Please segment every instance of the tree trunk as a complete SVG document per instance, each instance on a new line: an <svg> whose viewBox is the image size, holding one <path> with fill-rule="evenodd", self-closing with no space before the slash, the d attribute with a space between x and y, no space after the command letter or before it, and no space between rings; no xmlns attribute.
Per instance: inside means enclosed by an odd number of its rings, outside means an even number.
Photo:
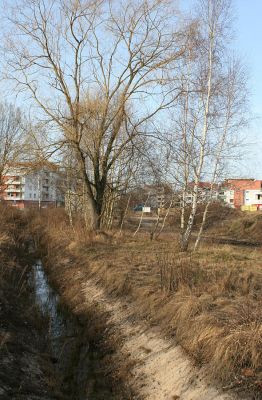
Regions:
<svg viewBox="0 0 262 400"><path fill-rule="evenodd" d="M208 209L210 205L210 202L208 202L205 207L201 224L197 237L197 238L194 245L194 251L196 251L199 245L202 235L206 220Z"/></svg>
<svg viewBox="0 0 262 400"><path fill-rule="evenodd" d="M120 228L119 232L121 233L122 231L125 218L128 211L129 204L131 199L131 193L128 198L128 200L123 214L121 220Z"/></svg>
<svg viewBox="0 0 262 400"><path fill-rule="evenodd" d="M193 201L192 209L190 214L185 232L182 232L181 235L181 250L183 251L187 251L191 235L195 217L197 209L197 194L195 199Z"/></svg>
<svg viewBox="0 0 262 400"><path fill-rule="evenodd" d="M150 232L150 237L151 241L153 241L155 237L156 232L158 228L160 220L160 210L161 212L160 208L158 208L157 215L157 220L151 233Z"/></svg>

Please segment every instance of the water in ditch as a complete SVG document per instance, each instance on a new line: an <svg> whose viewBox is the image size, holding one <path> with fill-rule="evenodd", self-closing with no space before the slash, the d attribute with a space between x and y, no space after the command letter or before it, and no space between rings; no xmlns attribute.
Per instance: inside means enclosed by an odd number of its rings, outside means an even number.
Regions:
<svg viewBox="0 0 262 400"><path fill-rule="evenodd" d="M61 304L59 296L54 289L50 286L42 264L39 259L35 264L33 270L33 284L35 296L35 300L45 321L48 350L53 361L57 372L59 389L63 395L63 399L78 400L111 400L115 399L110 388L106 383L100 373L98 368L100 355L98 351L90 346L87 339L83 328L72 314Z"/></svg>

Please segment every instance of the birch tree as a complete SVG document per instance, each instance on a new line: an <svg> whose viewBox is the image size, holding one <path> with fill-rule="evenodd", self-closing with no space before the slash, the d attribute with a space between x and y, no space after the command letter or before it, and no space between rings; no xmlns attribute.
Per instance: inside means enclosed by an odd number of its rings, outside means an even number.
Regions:
<svg viewBox="0 0 262 400"><path fill-rule="evenodd" d="M198 193L198 188L204 162L207 139L209 118L210 106L213 84L213 80L214 60L216 43L218 35L218 25L221 17L221 13L219 1L212 1L208 0L206 3L207 7L207 13L204 14L202 20L205 25L206 31L206 38L203 37L207 53L206 62L208 63L204 67L206 70L205 77L206 83L204 83L202 98L201 99L203 103L202 127L202 131L199 137L198 161L194 168L194 182L192 204L191 211L184 231L181 235L181 245L183 250L187 249L197 209ZM203 7L204 3L201 4Z"/></svg>
<svg viewBox="0 0 262 400"><path fill-rule="evenodd" d="M187 251L193 227L201 194L199 190L201 179L205 176L212 180L212 188L218 178L226 148L229 154L229 133L235 132L241 125L241 118L236 122L236 113L232 111L236 106L245 89L244 85L240 88L240 81L232 87L233 74L237 73L236 69L227 74L226 70L227 62L227 48L230 38L230 27L231 7L230 0L199 0L197 4L197 12L194 25L194 40L189 43L185 60L181 65L180 77L183 94L179 99L178 106L172 114L173 128L171 143L174 165L174 178L180 187L181 201L181 248ZM235 86L242 91L240 97L236 95ZM187 219L185 209L189 210L189 216ZM190 196L190 201L186 199Z"/></svg>
<svg viewBox="0 0 262 400"><path fill-rule="evenodd" d="M230 57L227 63L225 73L221 78L219 94L220 100L217 99L216 121L214 138L212 144L212 148L210 156L210 173L209 171L210 190L209 197L206 202L201 223L194 246L194 251L198 248L206 221L209 208L212 202L214 192L218 185L221 178L225 172L226 163L238 154L238 150L242 144L241 138L238 132L248 123L247 114L247 82L244 69L240 60Z"/></svg>

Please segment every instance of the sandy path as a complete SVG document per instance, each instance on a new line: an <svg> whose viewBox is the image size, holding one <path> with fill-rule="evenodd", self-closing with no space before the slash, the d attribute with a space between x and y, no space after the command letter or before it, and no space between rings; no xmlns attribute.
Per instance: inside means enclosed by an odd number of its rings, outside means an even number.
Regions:
<svg viewBox="0 0 262 400"><path fill-rule="evenodd" d="M233 394L223 393L207 384L205 380L204 372L192 366L192 363L180 346L175 346L170 341L163 338L156 328L149 328L130 321L130 315L132 315L132 306L127 303L113 300L108 298L102 288L90 280L82 284L82 291L86 299L86 303L103 304L104 310L110 313L108 325L115 326L117 331L123 339L122 347L119 351L126 357L126 354L130 354L131 359L136 361L134 368L132 370L132 380L130 383L144 399L149 400L232 400L237 398Z"/></svg>

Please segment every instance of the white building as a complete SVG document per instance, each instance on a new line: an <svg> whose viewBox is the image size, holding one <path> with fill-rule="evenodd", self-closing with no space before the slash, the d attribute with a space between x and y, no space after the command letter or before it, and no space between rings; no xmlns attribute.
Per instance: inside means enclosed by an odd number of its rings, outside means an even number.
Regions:
<svg viewBox="0 0 262 400"><path fill-rule="evenodd" d="M262 189L259 189L255 190L245 190L244 193L244 205L247 206L257 206L257 210L258 209L262 208Z"/></svg>
<svg viewBox="0 0 262 400"><path fill-rule="evenodd" d="M3 184L1 188L1 197L3 201L10 202L10 204L19 208L36 207L40 208L53 207L63 202L63 200L60 189L60 185L61 179L58 173L56 166L50 163L46 163L42 166L35 166L30 163L20 163L9 167L3 178Z"/></svg>
<svg viewBox="0 0 262 400"><path fill-rule="evenodd" d="M226 204L232 208L234 208L234 190L226 189L221 189L218 195L218 199L223 201Z"/></svg>

